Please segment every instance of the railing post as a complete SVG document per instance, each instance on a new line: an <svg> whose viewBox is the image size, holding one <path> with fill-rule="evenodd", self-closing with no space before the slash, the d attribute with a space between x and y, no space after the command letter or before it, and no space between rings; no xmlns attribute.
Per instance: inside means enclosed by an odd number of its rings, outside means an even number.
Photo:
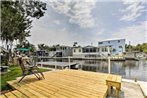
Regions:
<svg viewBox="0 0 147 98"><path fill-rule="evenodd" d="M41 67L43 67L43 63L42 65L43 60L41 60Z"/></svg>
<svg viewBox="0 0 147 98"><path fill-rule="evenodd" d="M111 71L111 67L110 56L108 56L108 72L110 75Z"/></svg>
<svg viewBox="0 0 147 98"><path fill-rule="evenodd" d="M54 59L55 61L55 69L57 69L56 60L56 55Z"/></svg>
<svg viewBox="0 0 147 98"><path fill-rule="evenodd" d="M70 56L68 56L68 57L69 69L71 69L70 66Z"/></svg>

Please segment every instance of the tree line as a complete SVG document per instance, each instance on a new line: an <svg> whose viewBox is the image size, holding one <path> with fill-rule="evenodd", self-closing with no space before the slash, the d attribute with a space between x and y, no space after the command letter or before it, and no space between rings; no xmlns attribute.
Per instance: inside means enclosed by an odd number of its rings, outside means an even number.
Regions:
<svg viewBox="0 0 147 98"><path fill-rule="evenodd" d="M147 53L147 43L141 43L143 44L131 45L126 44L125 46L126 48L126 52L133 51L137 51Z"/></svg>

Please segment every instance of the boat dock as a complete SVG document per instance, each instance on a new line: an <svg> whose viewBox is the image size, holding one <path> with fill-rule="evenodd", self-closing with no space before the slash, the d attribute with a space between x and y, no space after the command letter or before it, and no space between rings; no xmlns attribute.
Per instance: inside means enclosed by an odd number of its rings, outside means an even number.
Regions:
<svg viewBox="0 0 147 98"><path fill-rule="evenodd" d="M70 68L76 65L78 63L68 62L57 62L53 61L55 62L50 61L48 62L37 62L35 63L41 67L51 67L57 69L57 68L62 69L66 68L66 67Z"/></svg>
<svg viewBox="0 0 147 98"><path fill-rule="evenodd" d="M118 98L119 91L121 86L121 76L109 74L100 73L90 72L78 70L64 69L66 70L58 70L47 72L44 73L45 79L41 80L38 80L34 77L36 76L28 76L23 80L19 83L18 84L18 80L9 81L7 82L10 86L14 88L14 90L4 94L0 96L0 98L43 98L106 98L111 92L111 86L116 86L116 94Z"/></svg>
<svg viewBox="0 0 147 98"><path fill-rule="evenodd" d="M107 61L108 59L108 57L50 57L40 56L37 58L44 60L49 59L47 60L52 59L57 59L55 60L60 59L65 59L70 60L68 59L73 60L100 60ZM113 61L124 61L127 60L123 57L110 57L110 60Z"/></svg>

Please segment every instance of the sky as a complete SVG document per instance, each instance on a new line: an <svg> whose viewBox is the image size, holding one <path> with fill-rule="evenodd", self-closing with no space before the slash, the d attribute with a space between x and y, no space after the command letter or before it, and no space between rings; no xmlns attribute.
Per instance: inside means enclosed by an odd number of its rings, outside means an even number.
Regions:
<svg viewBox="0 0 147 98"><path fill-rule="evenodd" d="M128 1L126 0L76 0L44 0L47 4L47 10L45 11L45 15L39 19L33 19L33 22L31 30L31 35L28 39L31 43L36 45L38 44L55 45L59 44L62 45L67 45L72 46L74 42L78 42L79 45L83 45L84 46L89 45L93 45L97 46L98 45L98 41L103 40L119 38L125 38L126 40L126 44L128 44L130 40L132 45L134 45L147 42L147 2L144 1L146 0L136 0L138 1L130 0Z"/></svg>

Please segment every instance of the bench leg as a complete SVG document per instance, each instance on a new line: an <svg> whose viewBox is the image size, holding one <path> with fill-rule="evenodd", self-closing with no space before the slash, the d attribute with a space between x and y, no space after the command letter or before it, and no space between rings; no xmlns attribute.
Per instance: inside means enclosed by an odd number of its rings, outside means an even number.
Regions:
<svg viewBox="0 0 147 98"><path fill-rule="evenodd" d="M22 80L22 79L27 75L24 74L20 80L18 82L19 84Z"/></svg>
<svg viewBox="0 0 147 98"><path fill-rule="evenodd" d="M116 93L115 93L117 98L119 98L119 93L120 89L116 88Z"/></svg>
<svg viewBox="0 0 147 98"><path fill-rule="evenodd" d="M111 86L108 86L108 95L111 95Z"/></svg>

